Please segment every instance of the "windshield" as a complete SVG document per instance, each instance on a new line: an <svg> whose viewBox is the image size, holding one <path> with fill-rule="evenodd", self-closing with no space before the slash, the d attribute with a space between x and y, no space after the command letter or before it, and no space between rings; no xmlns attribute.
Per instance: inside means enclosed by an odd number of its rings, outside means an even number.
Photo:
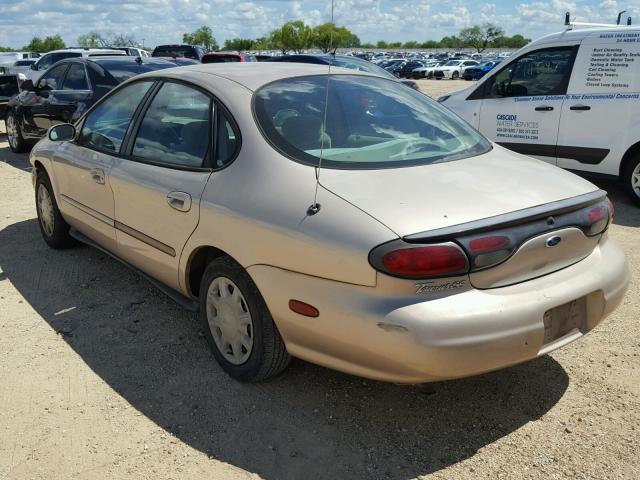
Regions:
<svg viewBox="0 0 640 480"><path fill-rule="evenodd" d="M444 66L457 66L462 62L458 60L456 61L451 61L447 62Z"/></svg>
<svg viewBox="0 0 640 480"><path fill-rule="evenodd" d="M265 136L275 148L296 161L317 166L322 155L322 167L349 169L372 169L429 164L455 160L485 153L492 147L483 136L446 109L424 95L411 89L398 87L397 82L377 77L349 75L333 75L328 82L326 75L284 79L267 85L255 93L254 106L257 122ZM325 129L323 123L328 83L330 83Z"/></svg>
<svg viewBox="0 0 640 480"><path fill-rule="evenodd" d="M205 55L202 60L202 63L206 64L211 63L221 63L240 62L241 60L240 56L231 54L227 55L221 55Z"/></svg>

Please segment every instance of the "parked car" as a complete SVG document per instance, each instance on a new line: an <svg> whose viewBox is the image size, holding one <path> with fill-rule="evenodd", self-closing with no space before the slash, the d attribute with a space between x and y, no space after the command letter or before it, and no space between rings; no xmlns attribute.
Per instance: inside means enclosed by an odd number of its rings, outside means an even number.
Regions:
<svg viewBox="0 0 640 480"><path fill-rule="evenodd" d="M111 47L115 49L125 51L126 55L133 56L138 56L144 58L150 57L151 55L149 52L143 49L135 47Z"/></svg>
<svg viewBox="0 0 640 480"><path fill-rule="evenodd" d="M179 45L164 45L158 46L153 50L152 55L154 57L182 57L196 60L200 62L205 54L205 51L203 47L196 45Z"/></svg>
<svg viewBox="0 0 640 480"><path fill-rule="evenodd" d="M10 99L4 115L10 148L15 152L24 152L45 135L50 127L59 123L72 122L109 91L120 83L138 74L167 68L176 67L173 63L165 60L148 58L142 61L139 57L121 56L113 57L84 57L70 58L59 61L43 74L35 84L29 80L22 84L22 92Z"/></svg>
<svg viewBox="0 0 640 480"><path fill-rule="evenodd" d="M481 134L437 103L384 77L336 67L330 76L323 65L238 63L212 66L200 65L142 75L111 91L75 124L56 125L31 153L38 220L45 243L54 248L69 247L76 239L102 249L151 278L166 294L199 313L202 329L217 361L234 379L258 381L283 371L292 356L357 375L394 382L413 383L474 375L539 357L588 333L620 304L630 279L625 254L607 234L612 212L605 192L578 176L491 144Z"/></svg>
<svg viewBox="0 0 640 480"><path fill-rule="evenodd" d="M481 78L498 65L501 61L487 61L476 66L472 66L468 67L463 70L462 78L466 80L477 80Z"/></svg>
<svg viewBox="0 0 640 480"><path fill-rule="evenodd" d="M7 74L5 75L0 75L0 118L5 118L5 113L7 104L10 98L19 93L19 83L18 76L14 74Z"/></svg>
<svg viewBox="0 0 640 480"><path fill-rule="evenodd" d="M531 43L511 56L488 74L478 84L442 98L444 105L460 115L492 140L517 152L534 156L552 164L588 175L607 176L614 179L620 179L633 201L640 205L640 111L638 107L640 86L640 62L637 44L617 41L621 39L640 37L640 28L633 26L616 26L607 28L569 30L543 37Z"/></svg>
<svg viewBox="0 0 640 480"><path fill-rule="evenodd" d="M437 67L444 65L447 62L434 61L432 62L425 62L423 67L418 67L412 71L412 78L433 78L433 73Z"/></svg>
<svg viewBox="0 0 640 480"><path fill-rule="evenodd" d="M36 59L28 59L24 60L19 60L14 63L9 69L9 73L16 74L22 73L26 76L31 68L31 67L36 61Z"/></svg>
<svg viewBox="0 0 640 480"><path fill-rule="evenodd" d="M254 55L246 53L240 52L212 52L206 53L203 57L201 61L203 63L222 63L245 62L253 62L257 61Z"/></svg>
<svg viewBox="0 0 640 480"><path fill-rule="evenodd" d="M405 63L397 70L400 78L411 78L415 69L425 67L425 62L414 60L410 60Z"/></svg>
<svg viewBox="0 0 640 480"><path fill-rule="evenodd" d="M451 60L444 65L436 68L433 73L433 77L436 79L448 78L453 80L461 78L465 68L479 66L479 62L472 60Z"/></svg>
<svg viewBox="0 0 640 480"><path fill-rule="evenodd" d="M55 50L45 54L37 60L37 62L31 65L30 69L26 74L27 78L35 84L42 74L54 64L62 59L71 58L97 57L102 56L126 55L123 51L114 49L100 48L68 48L66 49Z"/></svg>
<svg viewBox="0 0 640 480"><path fill-rule="evenodd" d="M372 73L396 80L405 85L415 90L420 91L416 82L409 80L399 80L393 75L386 70L370 62L357 57L342 55L325 55L298 54L294 55L284 55L276 57L272 57L263 61L266 62L284 62L316 64L329 65L329 64L353 70L357 70Z"/></svg>

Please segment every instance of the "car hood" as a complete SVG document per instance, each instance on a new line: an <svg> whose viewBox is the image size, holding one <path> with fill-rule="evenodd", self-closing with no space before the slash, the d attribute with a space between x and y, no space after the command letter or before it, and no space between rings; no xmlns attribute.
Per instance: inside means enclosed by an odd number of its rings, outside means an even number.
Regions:
<svg viewBox="0 0 640 480"><path fill-rule="evenodd" d="M486 218L573 197L598 190L596 186L573 174L538 160L515 153L495 145L492 151L482 155L460 160L416 167L370 170L347 170L325 169L320 173L320 182L323 187L359 208L390 228L400 237Z"/></svg>

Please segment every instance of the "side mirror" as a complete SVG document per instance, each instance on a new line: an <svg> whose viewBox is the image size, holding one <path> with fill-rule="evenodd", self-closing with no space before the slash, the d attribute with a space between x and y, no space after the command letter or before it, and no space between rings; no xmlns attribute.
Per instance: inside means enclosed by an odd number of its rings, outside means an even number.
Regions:
<svg viewBox="0 0 640 480"><path fill-rule="evenodd" d="M38 69L37 63L34 63L30 65L30 69L35 71L39 70Z"/></svg>
<svg viewBox="0 0 640 480"><path fill-rule="evenodd" d="M66 123L57 125L49 129L48 136L50 140L55 142L68 141L72 140L76 134L76 130L74 126Z"/></svg>
<svg viewBox="0 0 640 480"><path fill-rule="evenodd" d="M20 89L23 91L35 91L35 88L32 80L28 79L26 80L24 80L20 85Z"/></svg>

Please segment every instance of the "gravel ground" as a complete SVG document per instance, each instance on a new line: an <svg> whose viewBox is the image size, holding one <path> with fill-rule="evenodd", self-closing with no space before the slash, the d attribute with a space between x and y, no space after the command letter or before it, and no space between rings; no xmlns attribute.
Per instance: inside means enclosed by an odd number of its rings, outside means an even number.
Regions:
<svg viewBox="0 0 640 480"><path fill-rule="evenodd" d="M50 251L41 239L36 219L27 155L12 155L0 130L0 479L248 479L471 479L640 479L640 342L638 286L640 210L630 204L617 184L602 184L615 202L616 219L610 233L626 250L635 278L622 306L589 336L555 353L523 365L471 379L420 386L402 386L362 380L296 360L285 374L264 384L246 385L229 380L214 363L193 315L180 309L136 274L88 246L65 251ZM469 85L462 81L421 81L421 88L434 96Z"/></svg>

